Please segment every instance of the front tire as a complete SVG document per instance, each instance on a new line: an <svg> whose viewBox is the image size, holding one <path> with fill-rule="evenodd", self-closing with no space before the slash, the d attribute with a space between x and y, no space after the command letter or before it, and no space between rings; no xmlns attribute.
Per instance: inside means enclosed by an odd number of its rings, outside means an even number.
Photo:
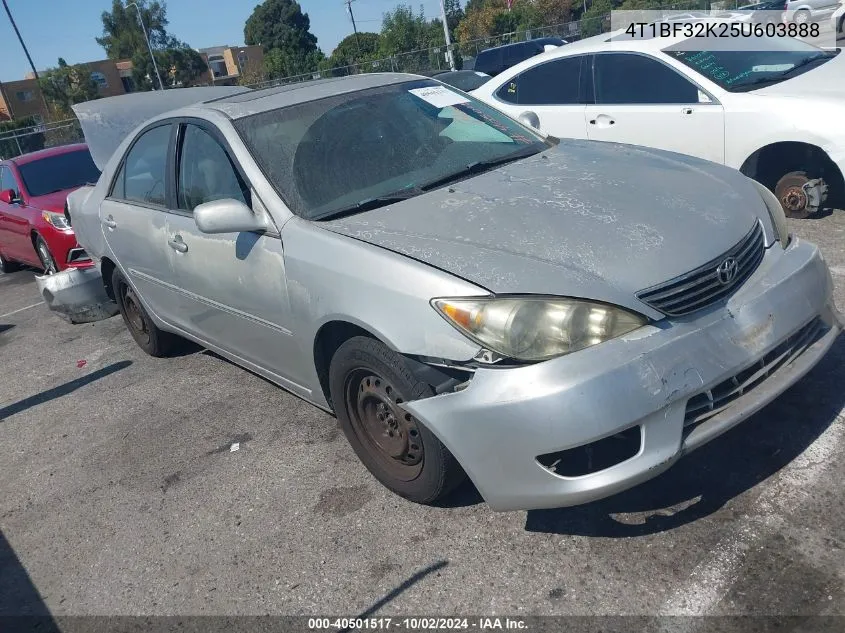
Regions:
<svg viewBox="0 0 845 633"><path fill-rule="evenodd" d="M399 356L377 340L366 337L354 337L342 344L332 358L329 373L329 388L335 412L349 443L366 468L386 487L398 495L420 504L432 504L444 497L466 478L463 470L447 448L421 423L400 407L403 402L434 395L431 386L416 379Z"/></svg>
<svg viewBox="0 0 845 633"><path fill-rule="evenodd" d="M136 343L148 354L154 357L166 357L177 349L180 339L176 335L163 331L155 325L136 294L119 270L115 269L112 275L112 287L123 320Z"/></svg>
<svg viewBox="0 0 845 633"><path fill-rule="evenodd" d="M46 241L39 235L36 239L35 248L43 270L46 275L51 275L56 273L59 271L55 259L50 251Z"/></svg>

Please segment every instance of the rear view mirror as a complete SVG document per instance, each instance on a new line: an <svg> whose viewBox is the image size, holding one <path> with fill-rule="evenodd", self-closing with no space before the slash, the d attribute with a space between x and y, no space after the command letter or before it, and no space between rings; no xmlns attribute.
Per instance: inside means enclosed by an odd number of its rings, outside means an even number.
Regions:
<svg viewBox="0 0 845 633"><path fill-rule="evenodd" d="M531 111L525 111L518 116L519 122L526 126L534 128L540 130L540 123L539 118L537 114Z"/></svg>
<svg viewBox="0 0 845 633"><path fill-rule="evenodd" d="M17 202L17 196L14 190L10 189L0 191L0 202L7 204L12 204Z"/></svg>
<svg viewBox="0 0 845 633"><path fill-rule="evenodd" d="M214 234L240 232L265 231L269 228L266 220L256 214L246 205L242 202L234 199L222 199L198 205L193 212L195 221L200 231L209 234Z"/></svg>

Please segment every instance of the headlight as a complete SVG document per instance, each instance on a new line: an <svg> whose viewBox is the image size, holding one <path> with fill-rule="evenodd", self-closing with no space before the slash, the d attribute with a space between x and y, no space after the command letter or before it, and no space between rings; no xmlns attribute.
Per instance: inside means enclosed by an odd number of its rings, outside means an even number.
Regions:
<svg viewBox="0 0 845 633"><path fill-rule="evenodd" d="M525 297L517 298L434 299L431 304L457 329L486 348L509 358L524 361L538 361L564 355L614 338L647 324L647 318L618 307L583 300L563 298L548 299Z"/></svg>
<svg viewBox="0 0 845 633"><path fill-rule="evenodd" d="M751 180L759 192L767 208L773 227L775 237L781 244L785 250L789 242L789 233L785 214L779 201L775 195L767 188L759 182Z"/></svg>
<svg viewBox="0 0 845 633"><path fill-rule="evenodd" d="M54 227L58 229L65 230L71 228L65 215L46 211L42 211L42 218Z"/></svg>

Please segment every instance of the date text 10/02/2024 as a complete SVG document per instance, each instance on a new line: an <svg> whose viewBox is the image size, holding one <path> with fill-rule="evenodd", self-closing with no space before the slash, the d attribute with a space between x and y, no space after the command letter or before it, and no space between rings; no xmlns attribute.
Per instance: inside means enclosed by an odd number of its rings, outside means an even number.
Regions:
<svg viewBox="0 0 845 633"><path fill-rule="evenodd" d="M474 630L483 631L506 630L527 630L527 624L523 620L504 617L450 618L426 617L404 617L400 618L382 617L373 618L309 618L307 627L311 630L397 630L412 631L435 630Z"/></svg>
<svg viewBox="0 0 845 633"><path fill-rule="evenodd" d="M695 23L673 22L631 22L624 32L632 37L647 38L666 38L675 37L698 38L741 38L764 37L815 38L821 35L820 25L816 23L768 23L764 24L758 23L735 22L711 23L699 22Z"/></svg>

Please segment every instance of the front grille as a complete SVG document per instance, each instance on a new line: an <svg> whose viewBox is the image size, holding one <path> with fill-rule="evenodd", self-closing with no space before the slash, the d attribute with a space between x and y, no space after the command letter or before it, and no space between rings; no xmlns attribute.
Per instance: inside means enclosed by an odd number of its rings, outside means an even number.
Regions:
<svg viewBox="0 0 845 633"><path fill-rule="evenodd" d="M756 363L706 391L696 395L687 402L684 426L697 425L729 407L732 402L763 382L778 369L788 364L824 335L828 328L820 318L816 318L785 340Z"/></svg>
<svg viewBox="0 0 845 633"><path fill-rule="evenodd" d="M758 221L750 232L737 244L721 256L688 273L639 292L636 297L644 303L669 316L682 316L706 307L728 296L748 279L761 262L764 254L764 238L762 226ZM729 258L733 258L736 263L735 273L729 281L720 280L717 268Z"/></svg>

